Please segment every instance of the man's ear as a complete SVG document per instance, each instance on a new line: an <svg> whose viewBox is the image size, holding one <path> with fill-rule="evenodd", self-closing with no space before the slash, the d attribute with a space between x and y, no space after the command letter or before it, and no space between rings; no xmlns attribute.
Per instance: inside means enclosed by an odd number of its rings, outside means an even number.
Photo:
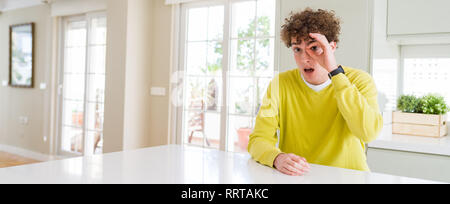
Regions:
<svg viewBox="0 0 450 204"><path fill-rule="evenodd" d="M333 42L330 42L330 46L331 46L333 52L335 52L337 48L337 43L335 41L331 41Z"/></svg>

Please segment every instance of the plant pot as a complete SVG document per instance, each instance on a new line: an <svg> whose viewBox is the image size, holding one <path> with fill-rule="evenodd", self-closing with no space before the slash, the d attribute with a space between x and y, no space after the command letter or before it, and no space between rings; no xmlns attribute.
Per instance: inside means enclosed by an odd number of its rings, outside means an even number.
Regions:
<svg viewBox="0 0 450 204"><path fill-rule="evenodd" d="M416 136L437 137L442 137L447 135L447 127L446 123L447 119L447 115L436 115L428 114L410 113L406 113L397 111L392 114L392 134L412 135Z"/></svg>
<svg viewBox="0 0 450 204"><path fill-rule="evenodd" d="M75 126L83 126L83 119L84 115L83 112L72 112L72 124Z"/></svg>
<svg viewBox="0 0 450 204"><path fill-rule="evenodd" d="M251 134L252 130L253 129L247 128L240 128L237 130L238 136L238 144L239 146L242 150L246 150L248 145L249 139L249 135Z"/></svg>

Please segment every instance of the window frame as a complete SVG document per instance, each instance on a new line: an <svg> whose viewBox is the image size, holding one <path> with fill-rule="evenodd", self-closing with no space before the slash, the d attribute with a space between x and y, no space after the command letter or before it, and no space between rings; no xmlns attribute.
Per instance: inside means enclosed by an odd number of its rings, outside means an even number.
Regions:
<svg viewBox="0 0 450 204"><path fill-rule="evenodd" d="M71 157L76 156L93 155L93 152L87 152L86 147L88 144L86 139L85 139L90 130L88 126L86 110L87 110L90 102L88 99L89 77L90 77L89 68L91 60L89 55L91 43L91 23L92 19L100 17L107 18L107 13L104 11L100 11L96 12L92 12L81 14L61 17L59 21L59 31L58 50L59 56L57 80L57 106L56 129L57 136L56 139L56 152L58 155ZM81 127L83 135L82 139L83 143L82 153L65 151L62 147L63 127L68 125L63 125L64 115L64 100L64 86L65 64L66 38L67 30L66 28L67 24L76 21L86 21L86 45L85 68L85 81L83 107L83 126ZM103 100L103 108L105 102ZM106 71L105 76L106 78Z"/></svg>
<svg viewBox="0 0 450 204"><path fill-rule="evenodd" d="M172 21L173 34L172 35L172 49L177 50L172 53L172 62L171 71L172 75L170 91L171 98L169 126L169 143L175 144L184 145L183 130L183 106L176 106L173 102L175 96L179 90L177 84L180 80L178 74L182 74L184 79L186 60L186 49L187 23L188 19L187 14L188 9L222 5L224 6L224 11L223 46L222 48L224 51L222 59L222 81L221 100L220 104L222 104L220 111L220 141L219 150L228 151L228 140L227 136L228 128L228 111L229 81L231 77L228 76L230 61L231 33L231 22L232 16L231 5L237 2L254 1L252 0L219 0L215 1L205 1L186 3L179 5L174 5L172 8L174 21ZM275 27L273 39L274 41L274 69L274 73L279 73L279 52L281 43L279 34L281 29L280 26L280 0L274 0L276 5L275 12ZM256 36L252 38L259 39ZM184 92L182 97L184 101ZM176 80L173 79L175 75ZM184 80L183 83L184 88Z"/></svg>

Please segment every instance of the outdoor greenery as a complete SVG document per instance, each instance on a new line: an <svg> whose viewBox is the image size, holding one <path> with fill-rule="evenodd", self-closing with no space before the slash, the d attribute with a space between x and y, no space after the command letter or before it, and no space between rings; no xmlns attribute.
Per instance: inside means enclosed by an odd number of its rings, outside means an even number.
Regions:
<svg viewBox="0 0 450 204"><path fill-rule="evenodd" d="M263 52L267 52L270 45L270 39L251 39L256 36L270 36L270 18L267 16L261 16L250 22L245 28L238 30L237 50L236 65L236 69L247 76L255 77L259 72L263 72L269 70L269 60ZM252 85L245 87L241 87L237 90L233 90L238 98L233 105L236 113L245 114L251 114L252 111L258 112L259 106L262 90L267 87L260 87L260 78L256 77L256 80L251 82ZM190 97L193 99L203 99L202 95L206 93L206 106L208 110L216 110L218 93L218 82L213 78L207 81L207 87L203 87L206 85L199 81L190 81L190 87L192 88ZM222 64L223 48L222 41L213 41L209 43L208 49L212 48L214 54L208 56L208 62L206 66L200 67L200 71L204 74L209 75L218 75L222 70ZM256 91L256 95L257 103L253 111L252 109L252 90Z"/></svg>
<svg viewBox="0 0 450 204"><path fill-rule="evenodd" d="M413 113L434 114L438 114L436 115L444 114L450 111L450 107L446 103L444 97L436 94L429 94L420 98L410 95L403 95L398 99L397 103L397 107L399 111Z"/></svg>
<svg viewBox="0 0 450 204"><path fill-rule="evenodd" d="M255 40L238 40L237 51L237 70L238 70L247 74L250 76L257 76L256 72L264 71L269 68L269 64L268 59L260 58L258 53L266 51L270 44L270 39ZM238 30L238 37L239 39L252 37L256 35L261 36L270 36L270 18L267 16L261 16L254 20L249 23L246 29L242 30ZM250 106L251 108L249 94L252 86L244 88L239 95L243 95L242 96L241 100L235 103L235 109L237 113L251 113ZM256 95L257 105L253 111L257 112L259 108L260 100L261 96L260 95L261 91L259 90L266 87L259 87L259 78L256 78L255 87ZM257 44L264 49L256 49Z"/></svg>

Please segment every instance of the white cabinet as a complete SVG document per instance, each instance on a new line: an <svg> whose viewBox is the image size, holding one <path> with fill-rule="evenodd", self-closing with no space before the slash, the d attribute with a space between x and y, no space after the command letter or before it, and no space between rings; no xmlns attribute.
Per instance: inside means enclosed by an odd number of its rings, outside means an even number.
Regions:
<svg viewBox="0 0 450 204"><path fill-rule="evenodd" d="M425 179L450 183L450 157L438 155L417 153L411 152L391 150L375 148L368 148L367 159L368 164L372 172L377 173L382 173L400 176Z"/></svg>
<svg viewBox="0 0 450 204"><path fill-rule="evenodd" d="M421 44L437 44L450 43L450 12L448 12L448 8L450 8L450 1L446 0L388 0L387 11L387 40L400 45Z"/></svg>
<svg viewBox="0 0 450 204"><path fill-rule="evenodd" d="M387 28L388 36L399 35L441 34L450 34L450 13L448 9L450 8L450 1L446 0L388 0L388 24Z"/></svg>

